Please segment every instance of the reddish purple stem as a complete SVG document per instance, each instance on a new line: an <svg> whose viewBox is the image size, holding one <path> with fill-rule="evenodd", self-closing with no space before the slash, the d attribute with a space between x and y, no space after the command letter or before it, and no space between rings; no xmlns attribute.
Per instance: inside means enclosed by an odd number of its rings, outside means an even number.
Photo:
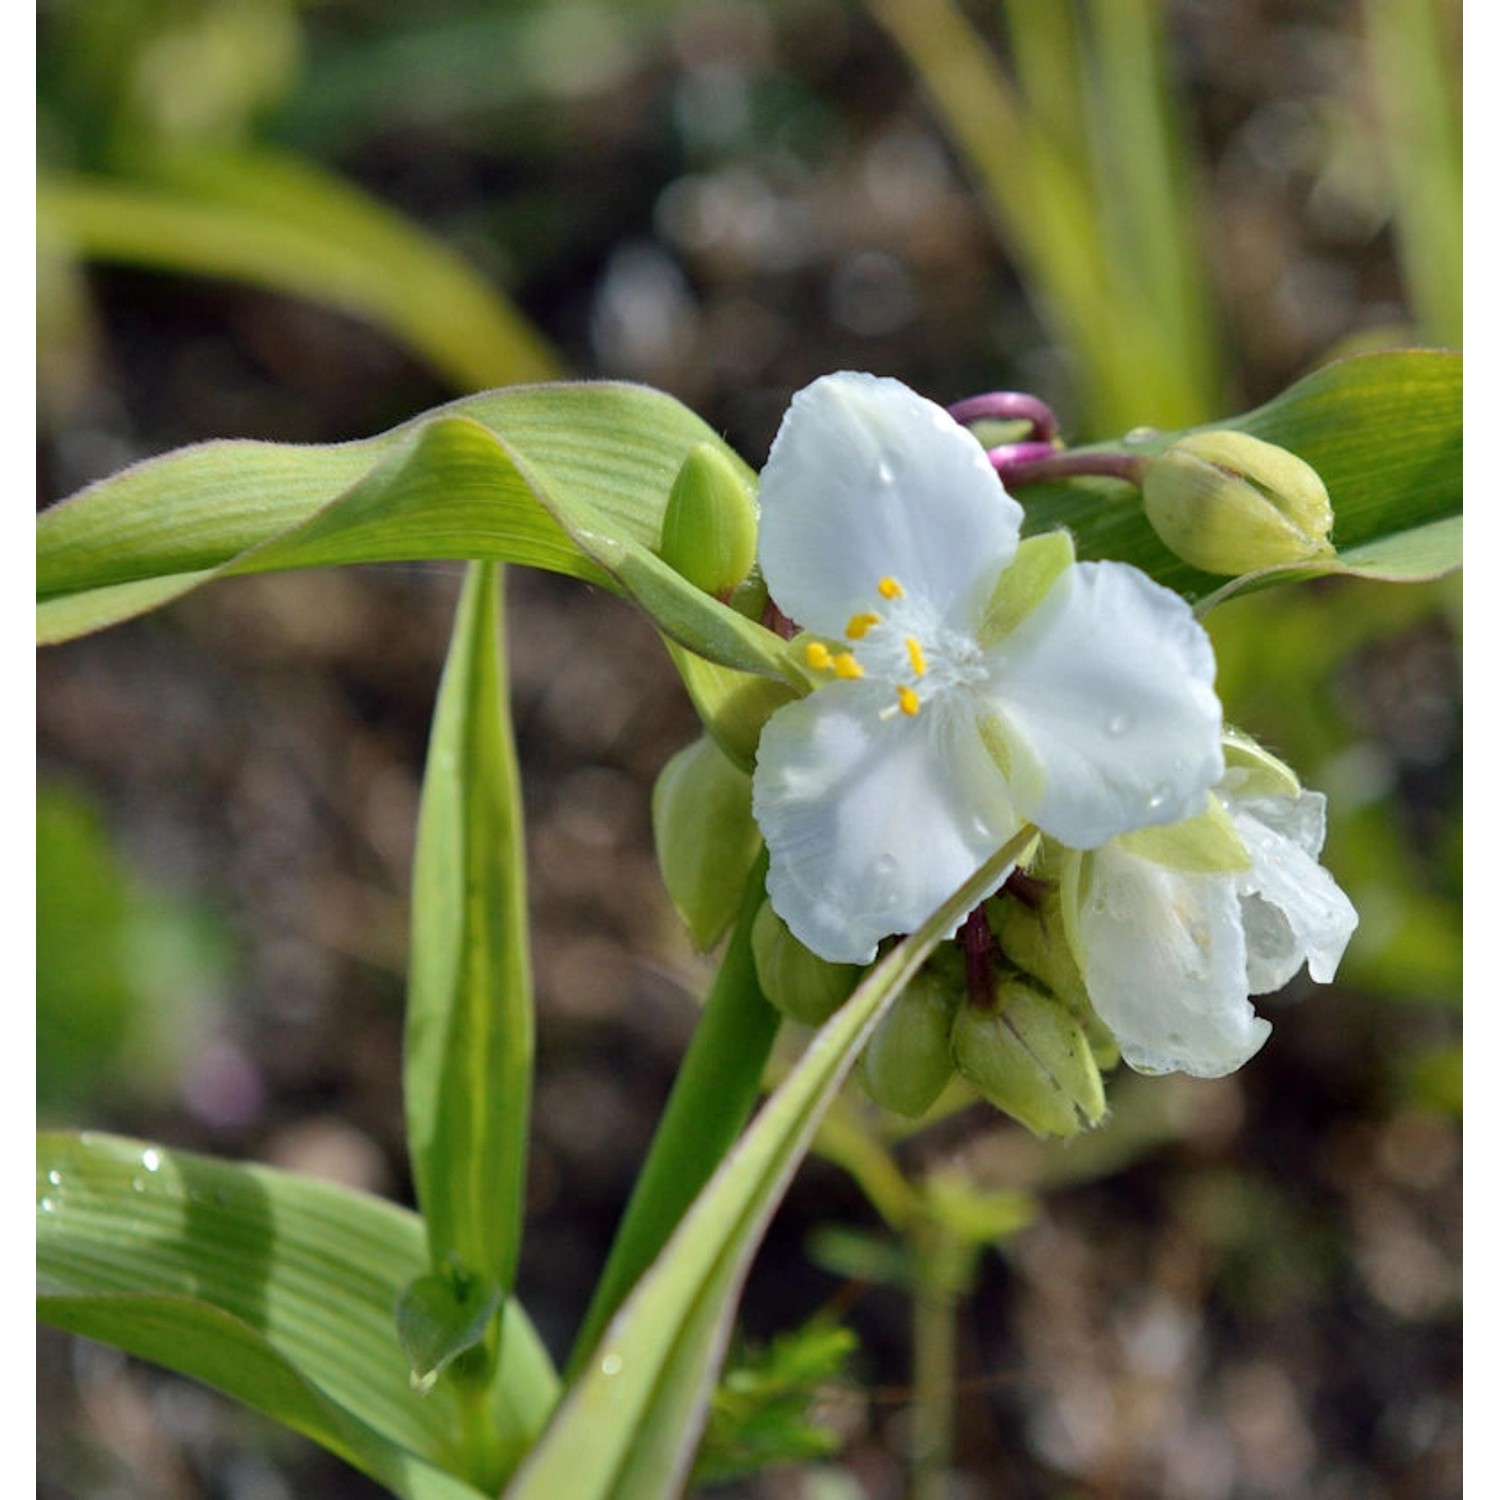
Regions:
<svg viewBox="0 0 1500 1500"><path fill-rule="evenodd" d="M1018 444L992 450L989 457L1001 479L1011 488L1048 480L1081 477L1104 477L1122 480L1140 487L1146 461L1141 456L1123 453L1086 451L1052 452L1030 456L1019 454L1015 451L1035 445Z"/></svg>
<svg viewBox="0 0 1500 1500"><path fill-rule="evenodd" d="M963 426L984 420L999 421L1025 421L1031 423L1034 439L1049 444L1058 436L1058 425L1055 415L1047 404L1031 394L1018 392L990 392L961 400L947 407L949 414Z"/></svg>
<svg viewBox="0 0 1500 1500"><path fill-rule="evenodd" d="M967 995L969 1003L980 1011L989 1011L994 1006L994 988L992 963L993 937L982 906L973 909L960 928L958 936L964 953Z"/></svg>

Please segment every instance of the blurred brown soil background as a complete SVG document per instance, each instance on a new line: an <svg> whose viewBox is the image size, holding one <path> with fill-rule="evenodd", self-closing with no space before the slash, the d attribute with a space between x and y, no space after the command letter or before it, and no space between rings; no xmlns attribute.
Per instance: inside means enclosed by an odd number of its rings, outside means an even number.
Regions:
<svg viewBox="0 0 1500 1500"><path fill-rule="evenodd" d="M962 1323L957 1495L1008 1500L1440 1500L1459 1495L1458 1121L1403 1084L1411 1066L1457 1041L1457 1012L1440 1005L1305 983L1266 1008L1277 1028L1265 1053L1233 1079L1134 1081L1115 1101L1154 1120L1146 1142L1106 1172L1067 1146L1040 1151L994 1112L974 1109L905 1148L913 1163L961 1157L993 1185L1045 1185L1039 1220L986 1262ZM578 373L648 381L686 400L758 466L791 391L841 366L897 375L939 401L1006 386L1040 391L1076 431L1067 358L1049 342L899 55L853 6L689 4L585 88L538 87L520 104L377 97L359 121L303 98L301 128L324 161L454 243L512 295ZM162 942L141 961L163 986L129 1025L130 1044L42 1077L45 1122L103 1128L320 1174L410 1202L398 1083L409 874L422 756L460 570L426 564L268 577L215 585L160 614L40 655L39 770L103 828ZM706 974L665 901L650 848L649 795L655 774L697 725L655 636L621 602L553 577L512 570L508 600L515 723L523 763L539 1020L530 1214L519 1293L555 1353L566 1350L689 1033ZM1271 396L1332 346L1407 319L1390 233L1360 175L1357 7L1347 3L1187 0L1170 6L1175 66L1201 140L1212 272L1226 311L1237 407ZM64 405L43 404L42 503L138 458L216 435L324 443L370 435L456 394L376 331L306 302L189 278L102 267L88 271L95 338ZM38 1493L52 1500L254 1500L375 1495L371 1482L215 1395L106 1350L41 1332ZM762 1340L842 1298L861 1343L850 1386L828 1408L846 1442L834 1467L766 1474L720 1493L768 1499L898 1496L911 1341L902 1297L848 1286L809 1260L808 1235L827 1223L874 1226L874 1214L844 1175L809 1161L766 1243L744 1301L745 1330ZM1457 655L1450 611L1436 604L1345 664L1340 706L1393 788L1415 860L1451 846L1458 821ZM399 7L372 3L306 10L307 76L335 90L338 58L397 25Z"/></svg>

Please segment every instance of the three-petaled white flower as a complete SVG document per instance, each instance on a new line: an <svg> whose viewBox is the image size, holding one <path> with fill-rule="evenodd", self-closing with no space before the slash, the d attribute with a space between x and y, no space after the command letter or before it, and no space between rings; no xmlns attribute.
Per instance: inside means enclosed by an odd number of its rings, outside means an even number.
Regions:
<svg viewBox="0 0 1500 1500"><path fill-rule="evenodd" d="M1272 1027L1255 1013L1249 997L1279 991L1306 962L1312 980L1330 982L1359 919L1349 899L1317 859L1325 837L1325 798L1314 791L1240 791L1240 777L1232 767L1218 793L1248 858L1248 868L1219 872L1174 868L1110 842L1086 858L1072 924L1081 967L1094 1010L1115 1036L1125 1061L1142 1073L1181 1072L1215 1078L1236 1070L1261 1048Z"/></svg>
<svg viewBox="0 0 1500 1500"><path fill-rule="evenodd" d="M762 735L754 780L754 812L770 853L769 895L774 908L805 946L830 961L869 962L880 939L917 926L1028 821L1073 849L1093 849L1121 831L1196 816L1224 768L1211 645L1183 600L1123 563L1066 564L1031 605L1035 580L1005 576L1017 553L1022 512L997 478L980 444L941 409L894 380L844 372L818 380L793 398L762 475L760 557L765 582L780 609L811 634L804 659L827 683L774 715Z"/></svg>

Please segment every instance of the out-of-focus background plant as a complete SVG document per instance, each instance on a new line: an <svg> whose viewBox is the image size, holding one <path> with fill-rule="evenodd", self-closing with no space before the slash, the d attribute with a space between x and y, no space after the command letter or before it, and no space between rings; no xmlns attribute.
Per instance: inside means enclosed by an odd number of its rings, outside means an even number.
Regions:
<svg viewBox="0 0 1500 1500"><path fill-rule="evenodd" d="M169 446L221 434L323 442L366 435L462 391L570 372L647 380L688 402L758 464L791 390L839 366L895 374L940 401L996 386L1036 390L1074 438L1206 420L1249 406L1340 351L1460 340L1458 6L1448 0L869 0L831 0L295 6L284 0L56 0L40 9L39 379L43 500ZM1458 585L1384 589L1345 580L1243 598L1209 617L1230 712L1331 796L1327 858L1363 916L1337 986L1275 1008L1271 1047L1235 1079L1129 1081L1107 1132L1061 1149L970 1112L872 1154L868 1132L835 1117L763 1249L744 1307L750 1340L837 1310L860 1341L819 1404L836 1455L736 1483L744 1496L899 1494L912 1360L909 1309L967 1295L957 1329L954 1458L973 1495L1457 1495ZM38 1102L45 1122L94 1125L408 1194L397 1082L410 861L421 760L459 572L432 565L239 579L40 661ZM703 975L663 898L648 840L650 782L697 725L649 628L613 599L520 571L511 584L513 688L527 800L541 1033L522 1300L556 1350L572 1336L690 1027ZM91 1344L42 1339L44 1495L369 1495L371 1483L213 1395ZM948 1244L933 1209L954 1177L1038 1202L977 1229L1001 1254ZM838 1366L818 1337L754 1360L739 1390L775 1392ZM708 1467L728 1477L742 1466L726 1441Z"/></svg>

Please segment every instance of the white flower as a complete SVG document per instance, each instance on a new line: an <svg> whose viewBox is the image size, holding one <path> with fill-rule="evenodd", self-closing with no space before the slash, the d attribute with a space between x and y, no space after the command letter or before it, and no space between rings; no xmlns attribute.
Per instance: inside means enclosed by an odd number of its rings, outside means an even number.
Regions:
<svg viewBox="0 0 1500 1500"><path fill-rule="evenodd" d="M943 411L894 380L846 372L819 380L793 398L762 475L760 559L768 589L782 611L813 635L805 658L827 684L775 713L762 735L754 781L754 810L771 856L768 890L773 907L804 945L832 961L869 962L881 938L913 929L1027 821L1074 848L1093 848L1123 830L1194 816L1223 770L1212 648L1184 602L1127 565L1067 563L1028 609L1023 582L1001 580L1017 553L1022 512L997 479L979 443Z"/></svg>
<svg viewBox="0 0 1500 1500"><path fill-rule="evenodd" d="M1202 1077L1218 1077L1237 1069L1264 1045L1272 1027L1255 1013L1249 997L1279 990L1306 963L1312 980L1330 982L1358 920L1351 902L1317 860L1325 835L1325 799L1318 793L1237 795L1232 769L1219 794L1250 863L1246 869L1204 872L1170 867L1111 841L1086 859L1073 927L1088 994L1098 1016L1116 1037L1125 1061L1143 1073L1179 1071Z"/></svg>

